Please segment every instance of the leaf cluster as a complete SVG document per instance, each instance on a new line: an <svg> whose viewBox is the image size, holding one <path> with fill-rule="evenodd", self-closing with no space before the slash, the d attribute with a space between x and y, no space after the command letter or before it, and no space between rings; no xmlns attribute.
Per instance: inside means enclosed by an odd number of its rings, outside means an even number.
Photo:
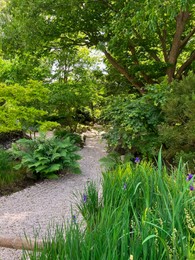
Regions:
<svg viewBox="0 0 195 260"><path fill-rule="evenodd" d="M195 76L192 74L178 82L176 80L172 86L171 90L166 96L166 103L162 106L162 110L164 114L165 122L159 126L159 130L160 138L165 147L164 155L168 160L172 160L176 156L178 162L180 156L183 156L184 161L188 161L191 166L195 165L194 164L195 148L195 120L194 116L195 112Z"/></svg>
<svg viewBox="0 0 195 260"><path fill-rule="evenodd" d="M49 96L49 90L40 82L31 80L23 86L18 84L8 85L4 83L0 83L0 132L7 132L17 130L27 130L31 127L39 124L39 121L43 121L44 117L47 113L47 109L46 109L48 101Z"/></svg>
<svg viewBox="0 0 195 260"><path fill-rule="evenodd" d="M137 97L134 95L120 95L116 97L112 97L110 98L106 107L103 111L102 115L103 121L110 125L109 132L104 136L107 140L111 150L114 150L124 154L130 151L135 155L140 155L148 157L151 157L155 155L160 146L160 143L158 137L158 126L163 119L161 112L161 103L164 102L163 92L165 87L157 86L154 87L151 87L147 94L141 97Z"/></svg>
<svg viewBox="0 0 195 260"><path fill-rule="evenodd" d="M64 170L69 170L75 173L80 173L79 165L76 161L80 159L80 157L76 152L78 151L78 147L74 145L70 138L61 139L55 138L48 139L42 138L31 140L25 139L21 139L12 145L12 153L15 159L19 159L20 161L16 167L18 169L22 167L27 167L34 175L37 179L50 178L57 178L57 173Z"/></svg>
<svg viewBox="0 0 195 260"><path fill-rule="evenodd" d="M166 168L162 167L160 155L157 168L149 163L143 162L136 166L129 163L120 165L113 170L109 170L103 174L102 186L101 193L95 183L89 183L82 194L78 198L77 206L85 222L80 222L80 215L78 219L76 214L72 215L71 221L64 227L60 228L56 226L54 236L49 235L44 241L40 254L41 259L48 259L49 256L53 259L119 259L123 260L130 259L149 259L153 260L158 259L193 259L195 254L194 247L194 229L195 221L194 192L189 189L191 183L186 180L186 169L181 165L176 169L170 173ZM26 258L36 259L38 251L36 248L33 252L26 252Z"/></svg>

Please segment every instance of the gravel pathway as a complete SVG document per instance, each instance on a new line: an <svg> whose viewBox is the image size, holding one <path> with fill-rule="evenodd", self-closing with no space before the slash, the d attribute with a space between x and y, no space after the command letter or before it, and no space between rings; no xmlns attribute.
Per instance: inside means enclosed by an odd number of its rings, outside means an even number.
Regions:
<svg viewBox="0 0 195 260"><path fill-rule="evenodd" d="M99 161L106 153L104 148L104 144L100 142L100 138L95 131L87 134L86 145L80 152L82 158L80 161L82 175L68 174L63 177L56 180L45 181L36 185L15 193L9 196L0 197L0 236L19 236L24 237L24 232L28 237L33 238L35 230L39 230L40 237L47 232L48 225L52 223L63 223L63 221L71 218L71 205L75 200L72 192L81 192L88 181L93 180L100 184L101 172ZM20 259L21 251L17 250L0 248L0 260L13 260Z"/></svg>

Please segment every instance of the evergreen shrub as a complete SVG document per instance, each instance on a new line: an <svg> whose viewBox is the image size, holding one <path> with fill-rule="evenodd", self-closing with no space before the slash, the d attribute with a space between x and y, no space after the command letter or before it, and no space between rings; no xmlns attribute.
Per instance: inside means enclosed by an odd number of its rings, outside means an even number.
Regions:
<svg viewBox="0 0 195 260"><path fill-rule="evenodd" d="M192 74L180 81L179 82L175 81L172 86L171 91L165 95L166 102L162 107L162 111L164 115L165 122L159 126L159 133L161 142L164 144L163 155L165 159L172 163L177 164L181 156L184 162L188 162L190 168L194 168L195 160L195 75Z"/></svg>

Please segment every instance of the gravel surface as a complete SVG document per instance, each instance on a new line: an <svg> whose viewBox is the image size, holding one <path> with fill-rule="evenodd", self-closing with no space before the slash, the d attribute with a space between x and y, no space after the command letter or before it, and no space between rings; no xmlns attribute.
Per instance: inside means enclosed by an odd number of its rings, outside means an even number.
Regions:
<svg viewBox="0 0 195 260"><path fill-rule="evenodd" d="M86 146L80 152L82 157L80 163L82 174L78 175L72 174L68 174L56 180L45 181L36 185L15 193L9 196L0 197L0 236L3 237L11 236L24 237L24 232L29 238L33 238L36 230L38 230L39 235L42 236L46 234L49 224L54 223L62 223L66 220L71 219L71 206L75 201L73 194L73 192L81 192L88 181L93 180L100 184L101 176L101 171L99 161L106 153L104 148L104 144L100 141L100 136L98 136L96 131L87 133ZM0 248L0 260L13 260L20 259L21 255L21 251L19 250Z"/></svg>

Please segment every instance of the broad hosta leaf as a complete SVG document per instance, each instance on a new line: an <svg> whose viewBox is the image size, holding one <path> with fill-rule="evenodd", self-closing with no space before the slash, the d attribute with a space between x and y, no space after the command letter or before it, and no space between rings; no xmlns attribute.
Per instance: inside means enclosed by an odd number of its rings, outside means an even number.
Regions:
<svg viewBox="0 0 195 260"><path fill-rule="evenodd" d="M54 164L52 165L45 170L45 173L55 172L61 169L61 164Z"/></svg>

